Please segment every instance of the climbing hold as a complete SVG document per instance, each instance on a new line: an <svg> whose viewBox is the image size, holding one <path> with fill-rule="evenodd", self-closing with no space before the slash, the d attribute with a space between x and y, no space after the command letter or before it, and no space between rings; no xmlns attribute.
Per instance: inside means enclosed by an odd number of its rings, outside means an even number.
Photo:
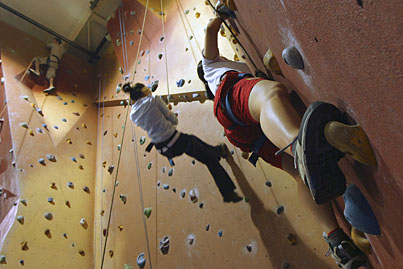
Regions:
<svg viewBox="0 0 403 269"><path fill-rule="evenodd" d="M207 224L205 230L208 231L209 231L210 227L210 224Z"/></svg>
<svg viewBox="0 0 403 269"><path fill-rule="evenodd" d="M163 54L161 52L158 56L159 60L161 60L163 56Z"/></svg>
<svg viewBox="0 0 403 269"><path fill-rule="evenodd" d="M36 128L37 133L43 133L43 130L40 128Z"/></svg>
<svg viewBox="0 0 403 269"><path fill-rule="evenodd" d="M168 172L168 176L172 176L174 171L173 167L172 169L171 167Z"/></svg>
<svg viewBox="0 0 403 269"><path fill-rule="evenodd" d="M120 194L119 196L121 200L123 203L124 204L126 204L127 200L127 195L125 194Z"/></svg>
<svg viewBox="0 0 403 269"><path fill-rule="evenodd" d="M198 12L197 13L196 11L195 16L197 20L200 16L200 13Z"/></svg>
<svg viewBox="0 0 403 269"><path fill-rule="evenodd" d="M286 238L290 244L291 245L296 245L297 243L297 238L295 234L289 233L286 237Z"/></svg>
<svg viewBox="0 0 403 269"><path fill-rule="evenodd" d="M69 188L74 189L74 183L72 182L68 182L67 184L67 188L68 186Z"/></svg>
<svg viewBox="0 0 403 269"><path fill-rule="evenodd" d="M114 254L114 251L113 250L109 250L109 254L110 258L112 258Z"/></svg>
<svg viewBox="0 0 403 269"><path fill-rule="evenodd" d="M197 189L191 189L189 192L189 197L190 201L194 203L198 202L198 193Z"/></svg>
<svg viewBox="0 0 403 269"><path fill-rule="evenodd" d="M80 153L79 156L81 159L85 159L85 156L84 155Z"/></svg>
<svg viewBox="0 0 403 269"><path fill-rule="evenodd" d="M25 220L23 216L17 216L17 218L16 218L18 222L22 225L23 225Z"/></svg>
<svg viewBox="0 0 403 269"><path fill-rule="evenodd" d="M199 98L202 96L198 93L194 93L193 95L192 93L192 98L195 99Z"/></svg>
<svg viewBox="0 0 403 269"><path fill-rule="evenodd" d="M178 87L182 87L185 83L185 80L183 79L178 80L180 81L176 81L176 83Z"/></svg>
<svg viewBox="0 0 403 269"><path fill-rule="evenodd" d="M160 42L163 42L165 37L163 36L160 37Z"/></svg>
<svg viewBox="0 0 403 269"><path fill-rule="evenodd" d="M252 245L250 244L246 246L247 251L250 252L252 251Z"/></svg>
<svg viewBox="0 0 403 269"><path fill-rule="evenodd" d="M166 167L162 167L162 173L165 173L166 171Z"/></svg>
<svg viewBox="0 0 403 269"><path fill-rule="evenodd" d="M67 122L67 119L66 118L62 118L63 123L64 122Z"/></svg>
<svg viewBox="0 0 403 269"><path fill-rule="evenodd" d="M123 67L119 67L119 73L122 74L124 73L123 69L121 68Z"/></svg>
<svg viewBox="0 0 403 269"><path fill-rule="evenodd" d="M144 253L140 253L138 256L136 262L137 260L137 266L138 264L139 268L144 268L146 263L146 260L144 256Z"/></svg>
<svg viewBox="0 0 403 269"><path fill-rule="evenodd" d="M176 188L174 188L172 189L173 193L176 193Z"/></svg>
<svg viewBox="0 0 403 269"><path fill-rule="evenodd" d="M51 229L46 229L44 232L45 235L50 239L52 236L50 230Z"/></svg>
<svg viewBox="0 0 403 269"><path fill-rule="evenodd" d="M133 9L131 12L130 10L130 15L133 16L135 16L135 11Z"/></svg>
<svg viewBox="0 0 403 269"><path fill-rule="evenodd" d="M304 69L304 63L301 55L295 46L289 46L282 51L282 56L285 63L293 68L298 69Z"/></svg>
<svg viewBox="0 0 403 269"><path fill-rule="evenodd" d="M57 98L58 100L62 100L62 97L58 95Z"/></svg>
<svg viewBox="0 0 403 269"><path fill-rule="evenodd" d="M28 242L27 241L23 241L22 243L21 241L21 248L23 251L27 251L29 249L28 244Z"/></svg>
<svg viewBox="0 0 403 269"><path fill-rule="evenodd" d="M110 165L108 168L108 172L111 174L112 174L114 169L114 165Z"/></svg>
<svg viewBox="0 0 403 269"><path fill-rule="evenodd" d="M53 182L50 184L50 188L56 190L57 190L57 187L55 182Z"/></svg>
<svg viewBox="0 0 403 269"><path fill-rule="evenodd" d="M268 187L272 187L272 185L271 181L268 181L268 179L265 183L266 186Z"/></svg>
<svg viewBox="0 0 403 269"><path fill-rule="evenodd" d="M134 269L134 267L129 264L125 264L123 269Z"/></svg>
<svg viewBox="0 0 403 269"><path fill-rule="evenodd" d="M192 234L190 234L189 236L188 234L187 241L189 245L193 245L193 244L195 240L195 236Z"/></svg>
<svg viewBox="0 0 403 269"><path fill-rule="evenodd" d="M72 142L70 138L67 138L66 141L68 144L72 144Z"/></svg>
<svg viewBox="0 0 403 269"><path fill-rule="evenodd" d="M25 122L21 123L20 122L20 126L24 128L28 129L28 124Z"/></svg>
<svg viewBox="0 0 403 269"><path fill-rule="evenodd" d="M195 165L196 162L194 158L192 161L192 165Z"/></svg>
<svg viewBox="0 0 403 269"><path fill-rule="evenodd" d="M43 112L40 108L36 108L37 113L41 115L42 116L44 116Z"/></svg>
<svg viewBox="0 0 403 269"><path fill-rule="evenodd" d="M193 39L193 35L190 35L189 38L189 40L192 40Z"/></svg>
<svg viewBox="0 0 403 269"><path fill-rule="evenodd" d="M71 100L71 103L75 103L75 100ZM85 105L84 104L84 106L85 106Z"/></svg>
<svg viewBox="0 0 403 269"><path fill-rule="evenodd" d="M189 10L185 10L184 13L184 14L188 15L186 14L189 14Z"/></svg>
<svg viewBox="0 0 403 269"><path fill-rule="evenodd" d="M140 139L139 143L141 144L139 145L143 145L144 144L146 140L145 136L142 136Z"/></svg>
<svg viewBox="0 0 403 269"><path fill-rule="evenodd" d="M120 92L122 88L122 83L119 83L116 88L116 93L120 93Z"/></svg>
<svg viewBox="0 0 403 269"><path fill-rule="evenodd" d="M80 220L80 224L85 230L86 228L87 230L88 224L85 218L81 218Z"/></svg>
<svg viewBox="0 0 403 269"><path fill-rule="evenodd" d="M204 206L204 203L202 202L199 203L199 207L201 210Z"/></svg>
<svg viewBox="0 0 403 269"><path fill-rule="evenodd" d="M29 135L34 136L34 134L33 130L29 130Z"/></svg>
<svg viewBox="0 0 403 269"><path fill-rule="evenodd" d="M169 189L169 185L167 184L163 184L163 189L168 190Z"/></svg>
<svg viewBox="0 0 403 269"><path fill-rule="evenodd" d="M234 54L234 61L239 61L240 60L237 54Z"/></svg>
<svg viewBox="0 0 403 269"><path fill-rule="evenodd" d="M69 201L66 201L65 204L68 208L71 208L71 205Z"/></svg>
<svg viewBox="0 0 403 269"><path fill-rule="evenodd" d="M117 119L119 119L121 115L120 113L118 114L117 115Z"/></svg>
<svg viewBox="0 0 403 269"><path fill-rule="evenodd" d="M118 227L119 231L122 231L123 229L123 225L119 225Z"/></svg>
<svg viewBox="0 0 403 269"><path fill-rule="evenodd" d="M83 165L79 165L79 167L77 167L81 170L85 170L84 169Z"/></svg>
<svg viewBox="0 0 403 269"><path fill-rule="evenodd" d="M345 203L344 215L348 222L354 227L360 231L363 232L374 235L380 235L380 228L378 222L374 213L372 210L370 205L363 194L358 187L354 184L350 184L347 188L343 196Z"/></svg>
<svg viewBox="0 0 403 269"><path fill-rule="evenodd" d="M68 105L68 103L66 102L62 103L65 105Z"/></svg>
<svg viewBox="0 0 403 269"><path fill-rule="evenodd" d="M45 160L42 158L41 157L38 161L40 164L45 165L46 165Z"/></svg>
<svg viewBox="0 0 403 269"><path fill-rule="evenodd" d="M81 256L85 256L85 251L81 250L80 249L79 253Z"/></svg>
<svg viewBox="0 0 403 269"><path fill-rule="evenodd" d="M223 233L224 232L220 229L218 232L218 236L221 237L222 237Z"/></svg>
<svg viewBox="0 0 403 269"><path fill-rule="evenodd" d="M90 193L90 191L89 187L85 186L84 185L83 190L84 192L89 193Z"/></svg>
<svg viewBox="0 0 403 269"><path fill-rule="evenodd" d="M249 198L248 197L244 197L244 200L247 204L249 202Z"/></svg>
<svg viewBox="0 0 403 269"><path fill-rule="evenodd" d="M284 206L280 205L277 209L276 212L279 216L283 211L284 213Z"/></svg>
<svg viewBox="0 0 403 269"><path fill-rule="evenodd" d="M82 127L85 128L87 128L87 125L84 123L82 123Z"/></svg>
<svg viewBox="0 0 403 269"><path fill-rule="evenodd" d="M265 68L275 74L283 76L282 72L277 60L270 49L268 49L264 56L263 61Z"/></svg>
<svg viewBox="0 0 403 269"><path fill-rule="evenodd" d="M72 114L76 116L80 116L80 113L78 112L72 112Z"/></svg>
<svg viewBox="0 0 403 269"><path fill-rule="evenodd" d="M151 215L152 211L152 209L151 208L145 208L144 211L144 215L147 216L148 219Z"/></svg>
<svg viewBox="0 0 403 269"><path fill-rule="evenodd" d="M87 140L86 143L86 144L91 145L92 145L91 141Z"/></svg>
<svg viewBox="0 0 403 269"><path fill-rule="evenodd" d="M117 38L115 42L116 46L118 46L118 48L121 44L121 42L119 38Z"/></svg>
<svg viewBox="0 0 403 269"><path fill-rule="evenodd" d="M49 219L49 221L53 219L53 217L52 213L48 212L44 214L44 216L48 221Z"/></svg>
<svg viewBox="0 0 403 269"><path fill-rule="evenodd" d="M157 183L157 188L159 188L161 184L161 182L159 180Z"/></svg>
<svg viewBox="0 0 403 269"><path fill-rule="evenodd" d="M63 236L66 240L67 238L67 233L63 233Z"/></svg>
<svg viewBox="0 0 403 269"><path fill-rule="evenodd" d="M20 200L20 202L25 206L27 206L27 201L24 199Z"/></svg>
<svg viewBox="0 0 403 269"><path fill-rule="evenodd" d="M186 189L182 189L180 193L180 195L183 199L185 197L186 193Z"/></svg>
<svg viewBox="0 0 403 269"><path fill-rule="evenodd" d="M103 168L107 167L106 166L106 163L108 162L104 161L102 164Z"/></svg>
<svg viewBox="0 0 403 269"><path fill-rule="evenodd" d="M289 268L290 267L289 263L285 262L282 263L282 268Z"/></svg>
<svg viewBox="0 0 403 269"><path fill-rule="evenodd" d="M54 205L55 203L54 204L54 199L51 197L49 197L48 200L49 203Z"/></svg>
<svg viewBox="0 0 403 269"><path fill-rule="evenodd" d="M47 154L46 157L49 161L54 162L56 162L56 158L55 155L49 154Z"/></svg>
<svg viewBox="0 0 403 269"><path fill-rule="evenodd" d="M147 169L150 170L152 167L152 162L149 162L147 165Z"/></svg>
<svg viewBox="0 0 403 269"><path fill-rule="evenodd" d="M118 133L114 133L114 134L115 139L118 135Z"/></svg>
<svg viewBox="0 0 403 269"><path fill-rule="evenodd" d="M29 100L29 97L25 95L26 96L22 96L23 99L27 101Z"/></svg>
<svg viewBox="0 0 403 269"><path fill-rule="evenodd" d="M160 240L160 244L159 246L160 250L164 256L165 255L168 254L169 250L169 238L170 237L166 236L164 237Z"/></svg>
<svg viewBox="0 0 403 269"><path fill-rule="evenodd" d="M150 77L149 75L146 75L144 79L146 81L148 81Z"/></svg>
<svg viewBox="0 0 403 269"><path fill-rule="evenodd" d="M146 54L148 55L149 54L149 50L146 50Z"/></svg>
<svg viewBox="0 0 403 269"><path fill-rule="evenodd" d="M7 264L6 257L3 255L1 255L0 258L0 264Z"/></svg>

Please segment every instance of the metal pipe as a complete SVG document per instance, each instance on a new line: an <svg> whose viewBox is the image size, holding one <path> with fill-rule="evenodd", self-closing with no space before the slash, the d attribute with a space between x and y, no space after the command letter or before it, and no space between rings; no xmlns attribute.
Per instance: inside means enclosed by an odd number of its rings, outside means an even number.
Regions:
<svg viewBox="0 0 403 269"><path fill-rule="evenodd" d="M0 7L1 7L6 10L21 18L30 23L41 29L58 38L59 38L64 41L68 44L93 57L93 52L92 52L76 43L72 41L57 33L43 25L35 21L21 13L9 7L0 1Z"/></svg>
<svg viewBox="0 0 403 269"><path fill-rule="evenodd" d="M104 37L99 44L95 50L89 61L90 65L94 59L98 59L99 58L98 54L99 52L107 41L106 37L104 35Z"/></svg>

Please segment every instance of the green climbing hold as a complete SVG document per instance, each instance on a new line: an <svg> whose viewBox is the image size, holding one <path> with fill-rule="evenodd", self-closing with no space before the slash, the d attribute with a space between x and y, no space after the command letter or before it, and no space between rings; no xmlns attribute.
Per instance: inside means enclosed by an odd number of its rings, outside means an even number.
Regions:
<svg viewBox="0 0 403 269"><path fill-rule="evenodd" d="M140 139L139 143L141 144L139 145L143 145L145 143L146 139L145 135L144 137L143 135Z"/></svg>
<svg viewBox="0 0 403 269"><path fill-rule="evenodd" d="M134 269L134 267L129 264L124 264L124 269Z"/></svg>
<svg viewBox="0 0 403 269"><path fill-rule="evenodd" d="M147 165L147 169L150 170L152 167L152 162L149 162Z"/></svg>
<svg viewBox="0 0 403 269"><path fill-rule="evenodd" d="M244 197L244 201L248 203L249 202L249 198L248 197Z"/></svg>
<svg viewBox="0 0 403 269"><path fill-rule="evenodd" d="M148 218L151 216L152 210L151 208L145 208L144 211L144 215Z"/></svg>

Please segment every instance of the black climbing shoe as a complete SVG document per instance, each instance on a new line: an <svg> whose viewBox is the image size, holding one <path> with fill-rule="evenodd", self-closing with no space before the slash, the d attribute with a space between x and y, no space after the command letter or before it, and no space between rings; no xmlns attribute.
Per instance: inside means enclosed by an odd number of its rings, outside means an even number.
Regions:
<svg viewBox="0 0 403 269"><path fill-rule="evenodd" d="M235 203L239 202L243 200L243 198L239 196L236 192L234 192L224 195L223 200L225 203L229 203L231 202Z"/></svg>
<svg viewBox="0 0 403 269"><path fill-rule="evenodd" d="M340 169L337 163L344 155L344 154L329 144L326 140L324 134L324 127L330 121L344 121L341 112L334 106L330 104L321 102L314 102L307 109L302 119L297 141L293 144L294 162L299 171L301 177L310 190L313 198L317 204L322 204L344 193L346 186L346 181L343 173Z"/></svg>
<svg viewBox="0 0 403 269"><path fill-rule="evenodd" d="M324 239L325 239L329 246L329 250L328 252L340 267L344 269L356 269L369 262L368 261L365 255L354 243L341 229L337 229L328 236L324 235Z"/></svg>

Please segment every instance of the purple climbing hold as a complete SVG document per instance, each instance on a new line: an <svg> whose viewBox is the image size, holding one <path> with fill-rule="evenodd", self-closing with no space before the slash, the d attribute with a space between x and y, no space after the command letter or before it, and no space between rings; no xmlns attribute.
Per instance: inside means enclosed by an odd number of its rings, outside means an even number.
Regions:
<svg viewBox="0 0 403 269"><path fill-rule="evenodd" d="M176 81L176 83L178 87L182 87L185 83L185 80L183 79L178 80L180 81Z"/></svg>

